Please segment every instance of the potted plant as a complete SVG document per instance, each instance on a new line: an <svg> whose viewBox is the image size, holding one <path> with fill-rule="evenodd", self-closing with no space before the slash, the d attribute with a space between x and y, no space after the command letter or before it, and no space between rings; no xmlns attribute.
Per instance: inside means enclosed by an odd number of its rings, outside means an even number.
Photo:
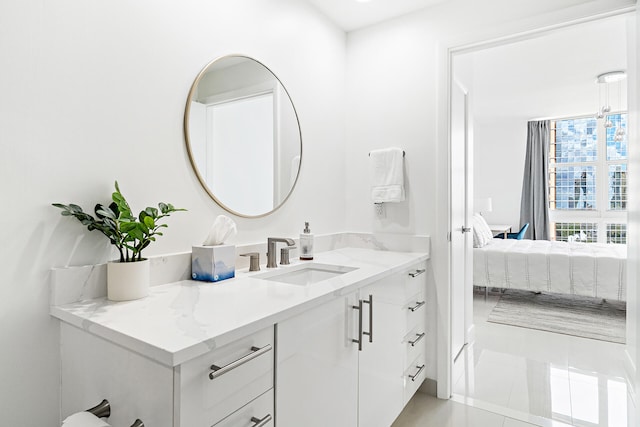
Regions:
<svg viewBox="0 0 640 427"><path fill-rule="evenodd" d="M98 203L94 208L95 216L85 212L80 206L73 204L65 205L54 202L53 206L62 209L62 216L72 216L77 219L91 231L96 230L105 235L118 250L120 256L118 260L110 261L107 266L107 294L109 300L122 301L141 298L148 295L149 283L149 260L142 257L142 251L163 234L160 230L168 226L159 222L164 218L168 217L172 212L185 211L166 203L159 203L158 208L148 207L135 216L127 201L122 194L116 181L111 203L107 206Z"/></svg>

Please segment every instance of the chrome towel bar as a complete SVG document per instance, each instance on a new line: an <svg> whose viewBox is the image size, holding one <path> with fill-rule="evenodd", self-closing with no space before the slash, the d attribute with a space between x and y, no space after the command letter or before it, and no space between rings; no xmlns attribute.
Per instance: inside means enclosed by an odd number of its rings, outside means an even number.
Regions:
<svg viewBox="0 0 640 427"><path fill-rule="evenodd" d="M403 149L403 157L405 157L405 152ZM371 154L369 151L368 155L370 158L370 154Z"/></svg>

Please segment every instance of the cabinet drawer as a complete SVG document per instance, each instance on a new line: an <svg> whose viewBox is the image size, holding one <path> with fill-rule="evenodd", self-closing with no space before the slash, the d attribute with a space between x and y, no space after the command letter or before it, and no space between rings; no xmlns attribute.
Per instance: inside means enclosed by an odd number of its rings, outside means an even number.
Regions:
<svg viewBox="0 0 640 427"><path fill-rule="evenodd" d="M393 304L401 305L406 304L413 295L424 290L426 286L426 263L419 263L401 272L384 279L378 281L366 288L365 294L361 294L361 298L366 299L368 293L374 294L377 301Z"/></svg>
<svg viewBox="0 0 640 427"><path fill-rule="evenodd" d="M403 273L404 281L405 295L409 297L419 292L424 292L426 284L426 263L421 263L414 266Z"/></svg>
<svg viewBox="0 0 640 427"><path fill-rule="evenodd" d="M403 341L405 348L405 356L404 367L409 367L414 360L421 354L425 352L427 337L427 333L423 325L419 325L412 329L410 333L406 335Z"/></svg>
<svg viewBox="0 0 640 427"><path fill-rule="evenodd" d="M257 426L264 427L274 427L274 402L273 389L271 389L216 424L214 427L253 427Z"/></svg>
<svg viewBox="0 0 640 427"><path fill-rule="evenodd" d="M426 300L423 292L419 292L409 299L409 302L404 305L404 309L406 318L406 327L404 331L406 333L420 325L424 325L426 321Z"/></svg>
<svg viewBox="0 0 640 427"><path fill-rule="evenodd" d="M404 403L405 405L411 398L425 379L426 367L424 353L413 360L409 367L405 370L404 377Z"/></svg>
<svg viewBox="0 0 640 427"><path fill-rule="evenodd" d="M180 426L187 427L211 426L272 388L274 373L274 339L273 326L214 350L207 354L185 363L176 369L176 386L178 393ZM220 369L212 368L213 364Z"/></svg>

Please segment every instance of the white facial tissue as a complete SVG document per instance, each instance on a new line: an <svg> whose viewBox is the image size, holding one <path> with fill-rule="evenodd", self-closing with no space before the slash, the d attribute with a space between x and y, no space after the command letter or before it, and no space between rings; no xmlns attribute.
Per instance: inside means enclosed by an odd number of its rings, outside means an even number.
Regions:
<svg viewBox="0 0 640 427"><path fill-rule="evenodd" d="M202 246L192 246L192 279L202 281L215 282L235 277L235 245L224 245L223 243L236 235L237 231L235 222L231 219L223 215L219 215L215 220Z"/></svg>
<svg viewBox="0 0 640 427"><path fill-rule="evenodd" d="M224 215L220 215L216 217L205 241L201 244L204 246L215 246L224 244L228 239L233 238L237 233L236 223L230 218Z"/></svg>

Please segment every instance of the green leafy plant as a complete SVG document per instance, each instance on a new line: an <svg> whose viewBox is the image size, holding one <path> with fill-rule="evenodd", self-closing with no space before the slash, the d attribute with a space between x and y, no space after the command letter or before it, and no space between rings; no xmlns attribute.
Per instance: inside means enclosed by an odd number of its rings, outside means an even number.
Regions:
<svg viewBox="0 0 640 427"><path fill-rule="evenodd" d="M91 231L96 230L105 235L118 250L120 255L120 262L133 262L142 260L142 252L151 242L156 241L156 236L164 235L160 230L169 226L159 223L162 219L177 211L185 211L185 209L176 208L172 205L167 203L159 203L158 208L148 207L135 216L127 201L121 192L117 180L115 184L115 190L112 194L112 202L107 206L98 203L94 208L95 216L85 212L80 206L73 204L66 205L54 202L53 206L62 209L62 216L72 216L77 219Z"/></svg>

